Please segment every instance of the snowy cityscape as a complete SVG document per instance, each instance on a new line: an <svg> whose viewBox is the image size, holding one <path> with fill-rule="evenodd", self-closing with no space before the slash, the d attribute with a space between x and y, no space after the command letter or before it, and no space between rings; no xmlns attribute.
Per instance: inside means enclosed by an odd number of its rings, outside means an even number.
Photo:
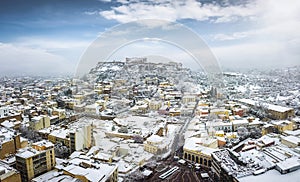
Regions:
<svg viewBox="0 0 300 182"><path fill-rule="evenodd" d="M300 182L300 25L300 0L107 0L0 0L0 182L267 182Z"/></svg>
<svg viewBox="0 0 300 182"><path fill-rule="evenodd" d="M267 73L253 72L249 73L223 72L224 87L220 89L211 87L204 72L194 72L177 62L153 63L144 58L128 58L124 61L100 62L81 79L67 78L18 77L14 78L2 77L0 82L1 104L0 110L1 130L1 180L14 181L157 181L166 180L170 181L253 181L293 179L300 174L300 114L299 67L274 70Z"/></svg>

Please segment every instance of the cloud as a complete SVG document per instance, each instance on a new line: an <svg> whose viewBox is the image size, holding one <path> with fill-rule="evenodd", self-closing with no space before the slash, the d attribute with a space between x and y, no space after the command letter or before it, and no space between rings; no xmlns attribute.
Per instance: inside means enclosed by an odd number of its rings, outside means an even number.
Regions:
<svg viewBox="0 0 300 182"><path fill-rule="evenodd" d="M228 46L229 45L213 47L211 49L214 53L222 67L225 68L241 69L258 68L262 69L283 67L290 66L299 65L300 63L299 61L300 53L295 50L300 48L299 44L297 45L292 43L287 46L287 44L280 44L276 42L259 42L245 43Z"/></svg>
<svg viewBox="0 0 300 182"><path fill-rule="evenodd" d="M143 2L129 1L121 1L121 5L117 6L111 8L111 10L100 11L99 14L107 19L111 20L115 20L122 23L126 23L132 21L142 19L162 19L166 20L173 21L184 19L194 19L199 21L203 21L211 19L211 22L217 23L221 23L235 21L242 18L247 18L255 15L260 8L256 8L256 3L235 5L222 6L216 3L212 4L204 4L195 0L183 1L174 1L162 0L160 1L147 1Z"/></svg>
<svg viewBox="0 0 300 182"><path fill-rule="evenodd" d="M95 15L99 12L95 11L85 11L84 14L89 15Z"/></svg>
<svg viewBox="0 0 300 182"><path fill-rule="evenodd" d="M1 56L0 63L1 65L0 70L1 74L8 75L6 74L15 75L29 74L34 75L67 74L73 73L75 69L75 65L64 57L51 53L41 49L35 49L27 47L22 46L18 46L13 44L0 43L0 58Z"/></svg>
<svg viewBox="0 0 300 182"><path fill-rule="evenodd" d="M77 40L62 40L46 38L36 37L20 37L13 43L19 46L35 48L38 48L50 51L56 50L67 49L81 49L85 48L91 43L90 41L82 40L83 41Z"/></svg>
<svg viewBox="0 0 300 182"><path fill-rule="evenodd" d="M218 23L223 23L234 22L238 20L238 17L236 16L222 16L224 17L220 17L214 20L211 20L211 22Z"/></svg>
<svg viewBox="0 0 300 182"><path fill-rule="evenodd" d="M300 30L300 15L299 11L300 7L300 1L292 0L283 1L283 0L274 1L270 0L259 0L255 2L261 9L257 15L258 19L257 18L254 24L253 22L244 27L244 31L239 31L223 33L211 34L210 37L213 41L212 44L217 43L218 46L215 46L211 48L217 57L223 67L247 68L251 68L255 67L260 68L268 68L292 66L300 64Z"/></svg>
<svg viewBox="0 0 300 182"><path fill-rule="evenodd" d="M233 40L242 39L248 37L253 33L249 32L234 32L236 33L228 34L215 34L213 37L214 40L222 41Z"/></svg>
<svg viewBox="0 0 300 182"><path fill-rule="evenodd" d="M200 29L204 33L210 35L211 40L206 40L206 42L212 43L212 50L219 59L220 63L223 67L263 67L299 64L300 51L300 1L296 0L263 0L247 1L247 3L222 5L215 3L202 3L195 0L181 1L169 1L165 0L140 2L133 0L117 0L119 3L106 3L112 5L111 9L103 11L87 11L83 14L90 15L99 14L107 19L117 21L123 23L141 19L161 19L171 21L190 19L198 21L206 21L203 23L196 22L190 25L195 27L196 31ZM91 41L81 40L65 40L57 38L31 37L21 37L9 44L0 43L0 72L4 73L44 73L73 72L75 65L83 51L90 45ZM173 48L165 48L154 45L148 46L140 45L132 45L127 49L122 49L113 56L120 58L134 56L155 55L159 55L181 61L192 59L184 51ZM107 39L107 42L101 42L100 46L109 47L116 40L129 38L130 32L135 32L139 33L138 30L124 29L110 33L114 38ZM147 37L147 28L156 27L163 27L162 29L171 32L175 27L158 21L145 21L144 29L140 28L140 32L145 32L145 37ZM75 22L67 22L59 20L60 24L67 26ZM186 35L182 36L176 34L175 37L186 39ZM43 25L51 26L42 19L41 19ZM216 33L210 34L210 27ZM192 61L187 61L188 65ZM40 21L36 25L40 25Z"/></svg>
<svg viewBox="0 0 300 182"><path fill-rule="evenodd" d="M111 2L111 0L99 0L97 1L104 2Z"/></svg>
<svg viewBox="0 0 300 182"><path fill-rule="evenodd" d="M262 27L258 28L254 28L247 31L235 32L226 34L222 33L216 34L212 34L211 37L216 41L227 41L243 39L248 38L255 38L259 39L264 38L266 42L267 41L266 37L271 38L269 39L273 41L275 40L282 41L286 42L291 40L300 38L300 32L298 31L300 28L300 21L294 20L289 19L280 23L274 24L267 24Z"/></svg>
<svg viewBox="0 0 300 182"><path fill-rule="evenodd" d="M257 3L262 11L256 15L260 17L260 18L256 20L255 24L248 23L250 25L244 28L248 29L246 31L232 32L226 34L222 33L212 35L213 40L224 41L235 40L249 38L256 38L256 40L272 41L276 40L284 43L291 40L300 38L300 32L298 31L300 28L300 14L298 10L300 9L300 1L289 0L285 1L280 0L276 1L264 0L265 1L259 0Z"/></svg>

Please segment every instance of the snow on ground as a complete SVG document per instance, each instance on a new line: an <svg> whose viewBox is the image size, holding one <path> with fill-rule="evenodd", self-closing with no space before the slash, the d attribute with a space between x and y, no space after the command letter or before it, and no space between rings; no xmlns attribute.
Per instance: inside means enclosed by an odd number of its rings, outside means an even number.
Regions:
<svg viewBox="0 0 300 182"><path fill-rule="evenodd" d="M179 132L177 131L181 128L180 127L179 125L172 124L168 124L168 135L174 136L172 135L175 134L177 132Z"/></svg>

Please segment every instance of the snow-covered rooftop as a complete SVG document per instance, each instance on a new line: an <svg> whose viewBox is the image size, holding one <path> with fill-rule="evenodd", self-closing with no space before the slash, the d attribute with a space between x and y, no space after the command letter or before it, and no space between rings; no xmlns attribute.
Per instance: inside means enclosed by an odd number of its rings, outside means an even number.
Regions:
<svg viewBox="0 0 300 182"><path fill-rule="evenodd" d="M281 138L287 141L296 145L299 145L300 143L300 138L295 136L288 136Z"/></svg>
<svg viewBox="0 0 300 182"><path fill-rule="evenodd" d="M164 139L164 138L157 135L152 135L146 139L148 140L146 141L153 143L161 143Z"/></svg>
<svg viewBox="0 0 300 182"><path fill-rule="evenodd" d="M284 171L289 170L293 168L300 168L300 159L297 157L293 157L288 159L287 159L284 161L277 163L277 167Z"/></svg>
<svg viewBox="0 0 300 182"><path fill-rule="evenodd" d="M29 147L22 149L20 149L16 155L18 157L25 158L29 158L34 156L40 153L40 151L34 149Z"/></svg>
<svg viewBox="0 0 300 182"><path fill-rule="evenodd" d="M291 110L293 110L293 108L290 108L277 105L271 104L269 104L265 103L266 107L270 110L276 111L279 112L285 112ZM248 104L253 106L258 105L259 105L259 102L257 101L255 101L251 99L240 99L239 101L242 103Z"/></svg>
<svg viewBox="0 0 300 182"><path fill-rule="evenodd" d="M54 144L52 142L44 140L40 141L39 141L32 144L32 145L36 146L40 146L40 147L44 146L45 148L54 147Z"/></svg>
<svg viewBox="0 0 300 182"><path fill-rule="evenodd" d="M286 181L294 181L298 179L299 179L300 174L300 170L294 171L287 174L282 175L281 173L276 170L270 170L262 174L258 175L251 175L239 178L238 177L238 181L243 182L249 182L258 181L256 182L265 181L279 182Z"/></svg>
<svg viewBox="0 0 300 182"><path fill-rule="evenodd" d="M70 177L72 176L64 175L63 172L59 172L55 170L51 170L53 171L50 171L32 179L32 182L42 182L40 181L55 182L59 181L62 182L72 182L76 181L76 178Z"/></svg>
<svg viewBox="0 0 300 182"><path fill-rule="evenodd" d="M214 141L211 140L217 140L215 139L210 139L202 138L190 137L192 138L187 138L184 145L184 149L195 151L201 152L206 155L210 155L209 156L214 152L218 150L216 149L215 149L203 146L202 144L206 143L210 143Z"/></svg>

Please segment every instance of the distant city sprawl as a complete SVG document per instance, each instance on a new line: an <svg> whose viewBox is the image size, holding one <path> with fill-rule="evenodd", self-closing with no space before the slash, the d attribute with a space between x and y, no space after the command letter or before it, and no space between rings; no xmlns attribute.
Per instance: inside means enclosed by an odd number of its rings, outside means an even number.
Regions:
<svg viewBox="0 0 300 182"><path fill-rule="evenodd" d="M163 180L176 181L247 181L270 179L275 180L294 180L299 174L300 115L299 108L300 98L299 67L278 69L266 72L254 70L248 72L232 71L222 73L223 85L212 85L206 73L185 68L181 63L171 61L163 62L151 62L144 58L136 57L118 61L101 61L80 78L64 77L1 77L0 82L0 94L1 98L0 113L0 159L1 181L58 181L62 180L71 181L77 180L88 181L159 181Z"/></svg>

